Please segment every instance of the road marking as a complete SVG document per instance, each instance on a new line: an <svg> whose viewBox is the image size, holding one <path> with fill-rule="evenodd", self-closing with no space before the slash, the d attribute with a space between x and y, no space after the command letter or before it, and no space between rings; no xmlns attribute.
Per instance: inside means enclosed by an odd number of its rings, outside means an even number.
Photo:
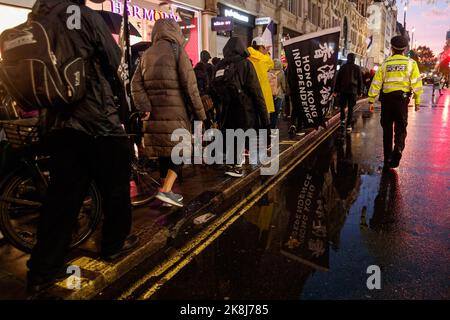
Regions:
<svg viewBox="0 0 450 320"><path fill-rule="evenodd" d="M204 250L227 229L240 217L246 212L269 191L282 180L299 164L340 127L338 122L330 131L323 134L318 141L308 146L300 157L292 160L280 170L279 174L269 179L252 193L222 215L195 238L189 242L173 256L157 266L150 272L137 281L117 299L119 300L128 299L140 288L147 282L153 278L157 278L167 271L167 273L147 290L139 296L138 300L143 300L148 299L157 292L159 288L172 278L190 262ZM176 266L169 271L174 265Z"/></svg>

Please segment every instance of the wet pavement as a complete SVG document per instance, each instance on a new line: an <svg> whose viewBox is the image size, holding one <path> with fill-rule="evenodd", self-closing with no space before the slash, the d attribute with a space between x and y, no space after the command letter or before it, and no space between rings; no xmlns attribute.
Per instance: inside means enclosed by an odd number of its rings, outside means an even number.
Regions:
<svg viewBox="0 0 450 320"><path fill-rule="evenodd" d="M354 114L356 120L352 134L337 131L324 142L307 158L292 170L286 178L268 191L257 204L250 208L204 250L160 288L150 295L150 299L449 299L450 258L449 254L450 172L450 119L450 90L431 103L431 88L426 86L423 101L423 108L417 113L410 107L406 148L399 168L382 173L382 131L379 124L380 108L376 106L374 114L363 108ZM381 289L368 290L368 266L380 267Z"/></svg>
<svg viewBox="0 0 450 320"><path fill-rule="evenodd" d="M176 184L176 191L184 194L186 207L181 210L162 208L158 200L133 212L133 231L141 237L141 248L120 261L106 264L98 259L99 232L70 254L70 262L82 267L82 289L78 292L68 291L62 282L50 290L51 294L63 298L85 299L95 297L101 299L123 298L127 299L142 298L141 293L152 299L193 299L256 298L279 299L366 298L448 298L448 250L449 176L448 119L450 91L431 103L431 89L426 87L425 106L419 113L410 112L409 131L404 158L398 172L381 177L381 129L379 125L379 108L372 114L363 109L355 114L357 120L353 132L347 136L335 133L298 166L289 167L289 159L308 149L307 137L287 138L287 122L281 121L280 153L289 155L279 165L290 168L284 180L261 190L259 203L251 206L245 204L246 195L268 183L254 168L247 167L245 177L241 179L225 178L221 167L189 166L183 171L183 179ZM25 297L24 290L27 255L4 243L0 245L0 299L19 299ZM195 247L190 247L191 240L195 242L210 226L195 226L192 219L207 212L217 214L212 226L236 204L245 206L246 214L225 228L217 223L217 239L206 238ZM382 291L369 291L366 286L367 266L377 264L382 272ZM147 289L154 288L153 274L165 278L164 285L149 293ZM179 253L186 248L200 253L191 259ZM168 263L175 267L165 274L158 267ZM312 189L302 190L306 183ZM149 281L140 281L145 274Z"/></svg>

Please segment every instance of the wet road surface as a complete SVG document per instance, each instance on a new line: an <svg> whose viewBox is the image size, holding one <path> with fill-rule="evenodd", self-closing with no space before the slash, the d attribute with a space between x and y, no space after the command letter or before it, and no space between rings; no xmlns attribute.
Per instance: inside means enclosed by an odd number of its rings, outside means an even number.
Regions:
<svg viewBox="0 0 450 320"><path fill-rule="evenodd" d="M450 152L449 144L450 134L450 90L436 100L433 107L431 101L431 89L426 87L424 97L424 107L416 113L410 108L406 148L399 168L382 174L382 131L379 123L380 109L376 107L373 115L363 108L355 114L355 125L352 133L347 134L337 131L323 143L304 161L292 170L288 177L270 191L199 255L153 295L151 299L449 299L449 268ZM368 266L379 266L381 289L368 290Z"/></svg>

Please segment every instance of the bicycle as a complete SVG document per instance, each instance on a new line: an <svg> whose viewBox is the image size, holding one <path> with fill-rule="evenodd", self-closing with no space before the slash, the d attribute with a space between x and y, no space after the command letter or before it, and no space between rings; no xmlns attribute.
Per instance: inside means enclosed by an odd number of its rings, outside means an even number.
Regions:
<svg viewBox="0 0 450 320"><path fill-rule="evenodd" d="M48 168L49 157L44 154L39 145L39 130L36 119L22 119L10 121L0 121L0 128L4 130L7 140L2 142L2 167L0 173L6 174L0 183L0 229L5 239L12 245L22 251L30 253L36 241L36 230L41 208L47 191L49 175ZM81 244L93 233L101 219L101 198L97 187L91 183L79 214L78 221L72 236L71 249Z"/></svg>
<svg viewBox="0 0 450 320"><path fill-rule="evenodd" d="M49 177L48 164L49 157L40 149L39 129L37 125L37 119L21 119L9 121L0 121L0 131L4 131L7 140L0 143L0 176L5 175L0 181L0 230L7 241L19 250L30 253L36 241L37 224L45 195L47 190ZM89 188L78 217L78 222L72 236L71 248L77 247L90 237L102 219L101 193L93 181ZM159 184L156 180L152 178L147 165L137 157L133 157L131 165L131 172L130 183L132 183L131 194L131 206L136 207L149 203L153 199Z"/></svg>

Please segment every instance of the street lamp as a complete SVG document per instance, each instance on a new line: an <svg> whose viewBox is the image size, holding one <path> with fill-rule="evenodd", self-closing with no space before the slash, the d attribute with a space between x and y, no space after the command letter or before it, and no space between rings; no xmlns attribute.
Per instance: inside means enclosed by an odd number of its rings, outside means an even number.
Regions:
<svg viewBox="0 0 450 320"><path fill-rule="evenodd" d="M405 31L406 34L406 15L408 7L406 2L404 9L404 18L403 27Z"/></svg>
<svg viewBox="0 0 450 320"><path fill-rule="evenodd" d="M411 41L411 46L413 50L415 46L414 45L414 36L415 28L414 25L411 31L412 36Z"/></svg>

